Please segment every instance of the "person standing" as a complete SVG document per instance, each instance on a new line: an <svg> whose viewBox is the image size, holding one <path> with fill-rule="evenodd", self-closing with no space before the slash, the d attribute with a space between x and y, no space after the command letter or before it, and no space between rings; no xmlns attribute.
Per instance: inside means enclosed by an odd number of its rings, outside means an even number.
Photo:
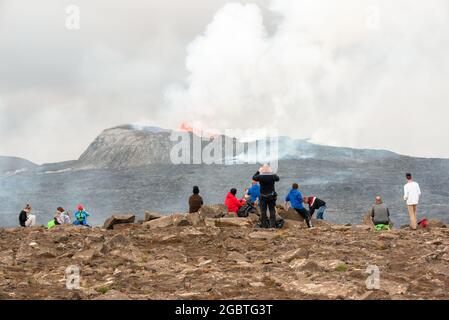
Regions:
<svg viewBox="0 0 449 320"><path fill-rule="evenodd" d="M275 190L275 183L281 180L280 179L279 176L274 173L271 167L267 163L259 169L253 177L254 182L259 182L260 186L260 192L259 205L261 213L260 222L260 227L265 228L276 228L276 206L277 194ZM268 222L267 212L268 208L270 212L270 217Z"/></svg>
<svg viewBox="0 0 449 320"><path fill-rule="evenodd" d="M304 206L303 201L303 197L300 191L299 190L299 186L296 182L292 186L292 188L285 199L286 205L285 203L285 207L286 209L289 201L290 203L292 208L305 219L308 228L312 228L313 227L310 213L309 212Z"/></svg>
<svg viewBox="0 0 449 320"><path fill-rule="evenodd" d="M200 191L198 186L194 186L193 189L193 195L190 196L189 201L189 213L194 213L198 212L204 203L202 197L199 195Z"/></svg>
<svg viewBox="0 0 449 320"><path fill-rule="evenodd" d="M404 187L404 199L406 202L410 219L410 225L413 230L417 230L417 208L421 195L421 191L418 183L414 181L411 173L407 173L406 176L407 182Z"/></svg>
<svg viewBox="0 0 449 320"><path fill-rule="evenodd" d="M35 226L36 222L36 216L31 214L31 209L32 211L31 205L27 204L24 209L23 209L19 215L19 222L21 227L31 227Z"/></svg>

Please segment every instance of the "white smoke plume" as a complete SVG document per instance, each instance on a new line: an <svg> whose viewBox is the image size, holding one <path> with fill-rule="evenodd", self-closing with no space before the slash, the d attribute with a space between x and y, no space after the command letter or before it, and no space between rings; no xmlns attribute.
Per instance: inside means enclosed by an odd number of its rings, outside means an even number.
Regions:
<svg viewBox="0 0 449 320"><path fill-rule="evenodd" d="M325 144L388 149L409 155L444 155L438 146L448 148L449 130L445 129L445 112L449 98L449 63L447 57L449 53L449 3L445 0L430 0L426 2L418 0L340 0L272 0L268 9L275 18L274 28L268 28L263 19L263 8L255 4L230 3L221 8L203 33L190 44L187 50L186 67L189 73L186 83L173 85L167 91L165 97L167 105L172 112L172 123L186 121L195 126L224 130L228 128L271 127L279 130L282 134L302 138Z"/></svg>

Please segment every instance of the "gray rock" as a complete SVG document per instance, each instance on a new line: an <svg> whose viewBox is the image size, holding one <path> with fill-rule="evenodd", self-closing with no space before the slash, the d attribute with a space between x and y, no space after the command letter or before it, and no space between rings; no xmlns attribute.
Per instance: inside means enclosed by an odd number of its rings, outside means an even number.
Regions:
<svg viewBox="0 0 449 320"><path fill-rule="evenodd" d="M121 224L130 224L134 223L135 219L135 215L131 214L126 214L122 215L114 215L110 218L106 220L103 227L106 229L113 229L114 225Z"/></svg>
<svg viewBox="0 0 449 320"><path fill-rule="evenodd" d="M158 219L162 217L162 215L158 213L146 211L144 215L144 220L145 222L148 221L154 220Z"/></svg>

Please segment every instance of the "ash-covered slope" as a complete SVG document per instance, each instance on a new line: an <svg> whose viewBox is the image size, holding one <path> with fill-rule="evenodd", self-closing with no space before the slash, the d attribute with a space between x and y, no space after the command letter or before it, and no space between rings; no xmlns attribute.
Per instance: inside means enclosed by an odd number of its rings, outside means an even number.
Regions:
<svg viewBox="0 0 449 320"><path fill-rule="evenodd" d="M170 141L170 131L162 129L150 127L138 130L131 126L121 126L109 129L103 131L80 157L75 167L86 169L103 168L137 167L152 164L166 164L170 162L170 152L172 145Z"/></svg>
<svg viewBox="0 0 449 320"><path fill-rule="evenodd" d="M39 166L29 161L21 158L13 157L0 156L0 175L12 175L17 173L24 172L36 169Z"/></svg>
<svg viewBox="0 0 449 320"><path fill-rule="evenodd" d="M79 169L102 169L129 168L157 164L171 164L170 153L178 141L171 141L170 136L175 131L153 127L138 127L131 125L123 125L103 131L80 157L76 165ZM372 150L345 148L317 145L304 140L293 139L288 137L278 137L278 154L274 156L267 156L281 160L292 159L311 159L334 161L355 161L359 162L392 159L398 159L400 156L392 152L381 150ZM241 142L231 137L221 136L221 145L218 149L220 159L243 159L242 153L248 153L250 159L261 159L260 155L251 154L250 146L251 142ZM200 150L204 151L210 140L202 140ZM226 154L226 145L232 145L232 155ZM270 145L269 141L259 139L256 143ZM193 142L189 149L193 152ZM193 159L192 153L189 159ZM190 132L190 137L194 136Z"/></svg>

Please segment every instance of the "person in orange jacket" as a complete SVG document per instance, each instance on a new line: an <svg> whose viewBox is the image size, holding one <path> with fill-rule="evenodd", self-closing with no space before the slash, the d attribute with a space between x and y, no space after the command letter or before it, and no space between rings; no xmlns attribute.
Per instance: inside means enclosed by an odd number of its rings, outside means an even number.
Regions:
<svg viewBox="0 0 449 320"><path fill-rule="evenodd" d="M236 214L240 207L241 207L247 202L244 200L240 200L236 198L237 190L234 188L233 187L227 195L224 203L228 209L228 213L233 214L231 213Z"/></svg>

